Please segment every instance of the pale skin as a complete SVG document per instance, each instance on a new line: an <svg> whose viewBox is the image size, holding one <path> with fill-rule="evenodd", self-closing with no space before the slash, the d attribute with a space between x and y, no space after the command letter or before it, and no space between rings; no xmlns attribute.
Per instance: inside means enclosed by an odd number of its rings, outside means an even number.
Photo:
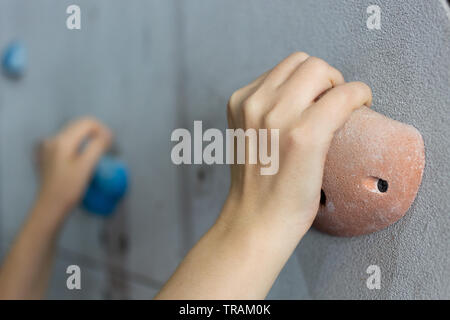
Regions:
<svg viewBox="0 0 450 320"><path fill-rule="evenodd" d="M284 265L312 224L318 210L324 163L333 135L346 121L354 110L364 105L371 106L372 96L370 88L362 82L346 83L341 73L322 60L300 52L292 54L275 67L232 95L228 104L228 123L230 128L279 129L279 172L274 175L260 175L261 164L231 165L231 184L228 197L216 222L187 255L172 276L157 295L155 299L264 299ZM45 152L41 190L27 221L15 242L0 271L0 298L39 298L43 296L50 272L50 267L58 232L67 214L78 202L96 162L109 145L111 138L108 129L91 119L96 130L73 130L79 134L63 135L66 139L57 138L54 147ZM85 136L93 136L92 151L84 150L84 157L74 156L75 151Z"/></svg>
<svg viewBox="0 0 450 320"><path fill-rule="evenodd" d="M103 153L109 148L112 137L110 130L94 119L84 118L70 124L62 131L55 136L42 142L39 154L41 184L36 200L21 230L15 240L0 270L0 299L39 299L44 297L48 283L51 267L59 232L70 211L78 204L96 164ZM80 149L84 141L88 141L85 147Z"/></svg>
<svg viewBox="0 0 450 320"><path fill-rule="evenodd" d="M292 54L278 65L232 95L228 105L228 123L230 128L279 129L279 149L280 159L279 170L276 175L260 175L261 165L231 165L231 184L228 197L216 222L187 255L169 280L158 294L155 299L264 299L285 264L302 238L311 226L318 211L325 159L334 134L346 121L354 110L364 105L370 106L372 99L371 89L365 84L360 82L346 83L341 73L324 61L301 52Z"/></svg>

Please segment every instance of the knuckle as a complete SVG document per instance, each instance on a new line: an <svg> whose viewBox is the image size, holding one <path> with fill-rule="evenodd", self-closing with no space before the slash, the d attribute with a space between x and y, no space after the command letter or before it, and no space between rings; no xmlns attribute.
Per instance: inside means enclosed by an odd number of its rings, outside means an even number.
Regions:
<svg viewBox="0 0 450 320"><path fill-rule="evenodd" d="M372 96L372 89L365 83L360 81L356 81L351 83L354 87L363 92L364 92L365 95Z"/></svg>
<svg viewBox="0 0 450 320"><path fill-rule="evenodd" d="M308 58L310 56L307 53L299 51L293 53L288 57L296 60L303 60Z"/></svg>
<svg viewBox="0 0 450 320"><path fill-rule="evenodd" d="M257 99L254 95L253 95L246 99L245 99L242 105L242 109L243 115L246 119L253 120L257 117L259 106Z"/></svg>
<svg viewBox="0 0 450 320"><path fill-rule="evenodd" d="M341 71L331 66L329 66L329 68L336 76L337 78L338 76L338 80L344 82L344 77Z"/></svg>
<svg viewBox="0 0 450 320"><path fill-rule="evenodd" d="M280 122L278 114L273 111L269 111L264 117L263 122L265 127L271 129L276 129L280 127Z"/></svg>
<svg viewBox="0 0 450 320"><path fill-rule="evenodd" d="M351 99L354 94L354 90L353 86L348 86L344 85L337 88L336 89L336 99L339 103L340 104L345 104Z"/></svg>
<svg viewBox="0 0 450 320"><path fill-rule="evenodd" d="M229 99L228 103L228 107L230 110L235 108L238 103L240 95L240 89L234 92L233 92Z"/></svg>
<svg viewBox="0 0 450 320"><path fill-rule="evenodd" d="M260 107L257 100L254 96L250 96L249 98L245 99L243 103L242 104L242 114L244 121L244 122L247 126L251 126L254 125L258 118L258 110Z"/></svg>
<svg viewBox="0 0 450 320"><path fill-rule="evenodd" d="M303 127L293 129L288 133L287 137L287 141L289 146L295 148L301 147L304 143L304 142L308 135Z"/></svg>
<svg viewBox="0 0 450 320"><path fill-rule="evenodd" d="M330 69L330 65L325 61L324 60L317 57L309 57L308 59L308 63L313 66L314 71L320 74L323 74L329 71Z"/></svg>

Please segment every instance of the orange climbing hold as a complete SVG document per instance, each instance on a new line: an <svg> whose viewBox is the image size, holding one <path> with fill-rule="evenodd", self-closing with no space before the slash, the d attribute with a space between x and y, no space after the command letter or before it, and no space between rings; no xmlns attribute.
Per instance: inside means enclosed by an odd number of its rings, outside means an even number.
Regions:
<svg viewBox="0 0 450 320"><path fill-rule="evenodd" d="M425 161L424 144L421 134L412 126L388 118L368 108L363 107L354 112L349 120L341 130L336 133L327 156L324 173L321 205L314 226L318 229L329 234L339 236L356 236L371 233L382 229L392 224L402 218L410 207L414 200L421 182Z"/></svg>

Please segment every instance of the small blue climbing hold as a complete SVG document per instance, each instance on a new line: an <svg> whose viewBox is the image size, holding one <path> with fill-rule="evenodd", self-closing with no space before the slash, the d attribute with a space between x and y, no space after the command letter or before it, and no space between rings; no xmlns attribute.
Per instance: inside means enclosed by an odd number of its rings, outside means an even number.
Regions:
<svg viewBox="0 0 450 320"><path fill-rule="evenodd" d="M4 72L9 76L18 77L22 76L25 72L27 65L27 51L25 45L19 41L15 41L8 45L3 54L2 60L2 64Z"/></svg>
<svg viewBox="0 0 450 320"><path fill-rule="evenodd" d="M99 162L84 196L82 203L82 207L91 213L103 216L108 216L112 214L120 201L126 193L128 186L128 170L125 164L117 159L109 156L103 156Z"/></svg>

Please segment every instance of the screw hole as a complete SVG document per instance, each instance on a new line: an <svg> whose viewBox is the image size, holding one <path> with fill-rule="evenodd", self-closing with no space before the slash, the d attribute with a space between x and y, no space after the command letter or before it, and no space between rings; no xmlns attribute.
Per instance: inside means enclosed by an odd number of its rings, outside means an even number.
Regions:
<svg viewBox="0 0 450 320"><path fill-rule="evenodd" d="M320 204L323 205L327 204L326 203L326 196L323 190L321 190Z"/></svg>
<svg viewBox="0 0 450 320"><path fill-rule="evenodd" d="M388 188L388 182L386 180L380 179L379 179L377 184L378 190L382 193L383 193L387 192Z"/></svg>

